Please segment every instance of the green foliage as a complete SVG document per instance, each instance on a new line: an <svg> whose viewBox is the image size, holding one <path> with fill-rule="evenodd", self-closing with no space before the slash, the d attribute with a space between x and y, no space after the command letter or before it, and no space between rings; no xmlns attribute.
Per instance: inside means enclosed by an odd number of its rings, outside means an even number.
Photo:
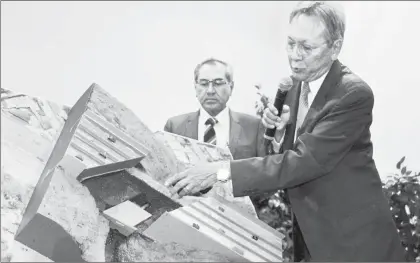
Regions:
<svg viewBox="0 0 420 263"><path fill-rule="evenodd" d="M261 117L263 116L263 112L270 100L267 96L262 93L262 90L260 85L255 85L255 87L257 90L257 94L258 94L260 98L257 102L256 100L255 107L257 116Z"/></svg>
<svg viewBox="0 0 420 263"><path fill-rule="evenodd" d="M401 238L402 243L405 248L408 261L415 261L420 262L420 180L420 172L412 174L412 171L407 170L407 167L403 165L405 158L403 156L396 166L399 172L387 177L386 181L383 184L384 193L388 199L393 216Z"/></svg>
<svg viewBox="0 0 420 263"><path fill-rule="evenodd" d="M292 261L293 252L292 231L291 211L289 202L284 191L280 190L272 196L267 198L261 199L257 205L257 211L259 219L263 221L275 229L282 233L285 237L283 240L283 258L286 263Z"/></svg>

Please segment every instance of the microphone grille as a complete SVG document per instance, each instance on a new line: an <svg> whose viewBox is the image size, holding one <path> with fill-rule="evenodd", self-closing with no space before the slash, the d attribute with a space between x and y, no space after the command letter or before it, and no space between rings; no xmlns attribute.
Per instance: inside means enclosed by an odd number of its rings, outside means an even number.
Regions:
<svg viewBox="0 0 420 263"><path fill-rule="evenodd" d="M289 76L287 77L285 77L280 80L279 86L278 86L280 90L284 91L288 91L292 88L293 84L293 79Z"/></svg>

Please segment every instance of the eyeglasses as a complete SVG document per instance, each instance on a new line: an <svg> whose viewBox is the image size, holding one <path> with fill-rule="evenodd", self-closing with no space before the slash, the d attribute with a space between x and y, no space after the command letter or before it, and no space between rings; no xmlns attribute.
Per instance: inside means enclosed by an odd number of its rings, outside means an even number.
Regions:
<svg viewBox="0 0 420 263"><path fill-rule="evenodd" d="M324 42L321 44L317 46L313 46L306 44L304 44L290 40L288 40L287 45L287 49L290 53L297 45L297 49L298 53L304 56L306 56L311 55L313 51L328 43L329 42Z"/></svg>
<svg viewBox="0 0 420 263"><path fill-rule="evenodd" d="M211 83L213 87L216 88L220 87L227 84L228 82L222 79L217 79L211 80L201 79L197 81L197 84L203 87L208 88Z"/></svg>

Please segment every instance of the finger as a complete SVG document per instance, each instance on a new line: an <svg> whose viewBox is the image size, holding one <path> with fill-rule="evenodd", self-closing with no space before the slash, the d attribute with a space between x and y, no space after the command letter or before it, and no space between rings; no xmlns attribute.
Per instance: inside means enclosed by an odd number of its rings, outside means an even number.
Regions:
<svg viewBox="0 0 420 263"><path fill-rule="evenodd" d="M266 128L270 129L274 129L276 127L274 123L272 124L268 124L266 121L262 120L263 126Z"/></svg>
<svg viewBox="0 0 420 263"><path fill-rule="evenodd" d="M178 195L181 197L188 195L191 195L197 192L199 192L199 190L195 191L196 187L197 189L197 184L191 182L189 183L183 188L178 192Z"/></svg>
<svg viewBox="0 0 420 263"><path fill-rule="evenodd" d="M170 190L172 194L178 193L179 194L181 190L185 188L190 183L190 179L189 178L185 178L181 180L176 183Z"/></svg>
<svg viewBox="0 0 420 263"><path fill-rule="evenodd" d="M213 186L217 181L213 175L212 177L212 173L208 173L210 174L206 174L199 178L195 178L195 180L191 181L188 185L183 188L180 193L181 196L186 195L192 195L199 192L204 190L211 189Z"/></svg>
<svg viewBox="0 0 420 263"><path fill-rule="evenodd" d="M274 106L273 104L269 104L267 107L271 113L273 115L277 116L278 114L278 110Z"/></svg>
<svg viewBox="0 0 420 263"><path fill-rule="evenodd" d="M277 129L283 129L286 124L288 123L290 116L290 108L286 105L284 105L283 108L281 117L279 122L275 124Z"/></svg>
<svg viewBox="0 0 420 263"><path fill-rule="evenodd" d="M271 129L275 128L274 122L273 122L270 120L264 117L262 119L262 123L265 128L267 128Z"/></svg>
<svg viewBox="0 0 420 263"><path fill-rule="evenodd" d="M172 176L168 178L165 182L165 186L167 187L171 186L175 184L179 181L186 177L187 173L185 171L180 173L179 173Z"/></svg>
<svg viewBox="0 0 420 263"><path fill-rule="evenodd" d="M179 197L181 198L185 196L190 195L190 191L191 191L189 187L186 187L182 189L178 192Z"/></svg>
<svg viewBox="0 0 420 263"><path fill-rule="evenodd" d="M177 194L179 193L176 193L171 195L171 199L176 200L182 198Z"/></svg>
<svg viewBox="0 0 420 263"><path fill-rule="evenodd" d="M210 187L212 188L217 181L218 180L214 178L216 177L209 176L200 183L200 188L202 189L199 189L200 191L206 189Z"/></svg>
<svg viewBox="0 0 420 263"><path fill-rule="evenodd" d="M268 113L265 115L267 123L269 119L271 121L268 123L275 125L281 121L281 118L275 115L270 112L266 112Z"/></svg>
<svg viewBox="0 0 420 263"><path fill-rule="evenodd" d="M290 112L290 107L287 105L283 105L282 112L282 114L285 114Z"/></svg>
<svg viewBox="0 0 420 263"><path fill-rule="evenodd" d="M275 115L269 110L267 110L263 116L268 124L274 124L274 123L277 119L278 117Z"/></svg>
<svg viewBox="0 0 420 263"><path fill-rule="evenodd" d="M195 196L193 195L198 196L203 196L208 193L206 192L202 192L203 190L207 190L205 189L201 189L201 187L197 186L195 186L195 187L191 189L190 194L190 195Z"/></svg>

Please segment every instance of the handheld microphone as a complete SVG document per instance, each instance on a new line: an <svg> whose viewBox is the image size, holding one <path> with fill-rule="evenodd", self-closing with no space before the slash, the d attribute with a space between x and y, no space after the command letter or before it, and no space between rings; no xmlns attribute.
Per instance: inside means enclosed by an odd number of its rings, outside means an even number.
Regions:
<svg viewBox="0 0 420 263"><path fill-rule="evenodd" d="M281 116L282 110L285 100L288 91L291 89L293 85L293 81L291 77L284 77L280 82L278 90L275 97L274 106L278 111L278 115L276 116ZM275 127L271 129L266 129L264 136L266 145L268 145L274 138L276 127Z"/></svg>

